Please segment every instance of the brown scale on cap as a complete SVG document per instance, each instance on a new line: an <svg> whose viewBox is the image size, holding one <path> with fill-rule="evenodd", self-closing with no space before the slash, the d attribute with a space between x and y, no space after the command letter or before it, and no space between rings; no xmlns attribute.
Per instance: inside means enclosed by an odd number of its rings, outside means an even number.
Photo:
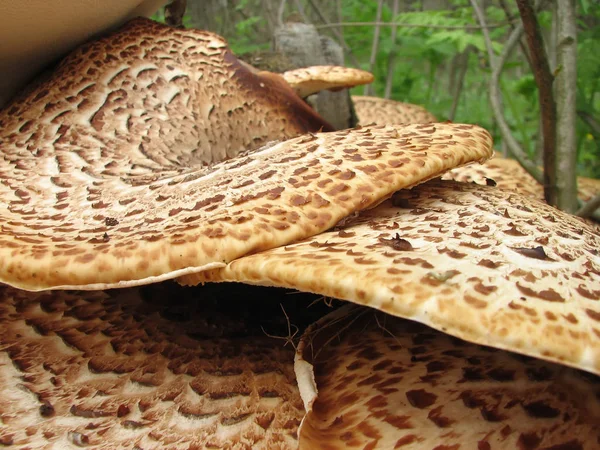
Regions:
<svg viewBox="0 0 600 450"><path fill-rule="evenodd" d="M421 325L355 307L345 318L340 310L321 320L304 334L295 360L299 383L314 386L303 394L303 400L310 405L299 432L300 449L326 448L331 449L471 449L487 450L514 449L523 450L546 449L581 450L598 448L600 444L600 378L562 366L464 342ZM316 386L312 381L313 367Z"/></svg>
<svg viewBox="0 0 600 450"><path fill-rule="evenodd" d="M285 71L282 75L285 80L300 97L304 98L323 90L340 90L346 88L351 88L360 85L368 84L373 82L374 77L371 73L358 69L335 66L313 66L309 67Z"/></svg>
<svg viewBox="0 0 600 450"><path fill-rule="evenodd" d="M220 269L184 278L184 282L232 280L262 285L289 287L370 306L397 316L413 319L466 340L558 362L600 374L600 237L586 224L545 204L515 193L494 188L454 182L431 181L408 190L401 190L389 201L361 214L344 226L297 243L239 259Z"/></svg>
<svg viewBox="0 0 600 450"><path fill-rule="evenodd" d="M452 170L443 176L443 179L454 180L464 182L471 182L483 185L494 185L500 188L512 190L520 193L540 200L544 200L543 186L534 179L516 160L499 157L496 157L482 165L477 166L471 165ZM584 202L589 200L600 193L600 180L582 177L578 177L578 189L579 198Z"/></svg>
<svg viewBox="0 0 600 450"><path fill-rule="evenodd" d="M7 206L0 214L3 226L0 238L0 281L23 289L34 290L71 287L97 289L149 283L217 266L248 253L277 246L324 231L352 212L376 204L396 190L439 175L453 167L491 156L491 137L478 126L451 124L375 127L299 137L249 153L238 152L277 137L282 139L322 125L297 108L303 103L282 79L258 76L237 61L220 37L206 32L172 29L140 18L113 35L87 45L70 55L47 82L34 88L0 113L0 202ZM205 164L229 157L233 158L206 168Z"/></svg>
<svg viewBox="0 0 600 450"><path fill-rule="evenodd" d="M377 97L365 96L352 96L355 110L360 124L369 124L373 123L381 125L386 124L400 124L423 123L437 122L436 117L424 108L420 106Z"/></svg>
<svg viewBox="0 0 600 450"><path fill-rule="evenodd" d="M267 337L261 327L278 336L283 326L272 319L281 316L280 304L285 298L266 298L270 293L252 291L261 301L251 306L239 292L232 295L226 291L173 289L162 284L145 288L81 293L59 291L41 294L0 287L0 444L10 448L61 449L85 447L100 449L168 448L174 449L226 448L297 449L297 430L304 413L293 369L294 349L280 340ZM294 306L287 303L286 308L291 312Z"/></svg>

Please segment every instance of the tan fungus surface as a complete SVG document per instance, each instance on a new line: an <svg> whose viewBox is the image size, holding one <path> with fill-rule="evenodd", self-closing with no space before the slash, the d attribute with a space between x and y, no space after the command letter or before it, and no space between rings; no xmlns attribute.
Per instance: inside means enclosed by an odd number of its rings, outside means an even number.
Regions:
<svg viewBox="0 0 600 450"><path fill-rule="evenodd" d="M562 363L600 374L600 237L586 224L545 204L515 193L489 187L446 181L431 181L411 189L398 191L392 199L347 221L343 226L297 243L239 259L222 268L183 278L183 282L234 280L253 284L289 287L370 306L397 316L413 319L466 340Z"/></svg>
<svg viewBox="0 0 600 450"><path fill-rule="evenodd" d="M293 370L294 349L279 340L268 338L263 331L248 335L243 324L211 306L203 291L195 298L180 298L162 294L158 284L147 288L100 292L74 292L30 293L5 287L0 289L0 444L9 448L64 449L88 448L101 449L165 448L174 449L228 448L241 449L297 449L297 429L304 413ZM233 299L227 299L226 305L234 304Z"/></svg>
<svg viewBox="0 0 600 450"><path fill-rule="evenodd" d="M369 207L396 190L442 174L445 170L476 160L483 160L491 156L491 138L485 130L471 125L444 124L397 127L375 127L298 137L209 167L187 167L218 146L214 141L207 147L198 141L211 134L197 129L197 113L185 109L192 87L183 68L165 63L174 80L187 80L182 92L167 83L151 66L175 54L153 44L177 45L176 32L157 26L154 42L147 34L148 21L136 21L122 39L138 36L142 43L128 47L130 52L158 51L157 60L139 60L130 67L108 57L108 65L91 63L90 71L108 70L112 60L116 66L108 78L129 87L110 92L106 84L87 81L80 86L63 72L72 66L65 64L51 91L42 86L1 114L2 132L0 136L0 200L8 207L0 213L0 281L27 290L73 287L92 289L142 284L221 265L247 253L274 247L326 230L353 211ZM140 101L139 108L127 107L135 73L158 89L154 96L151 85L131 96L131 101ZM199 34L209 52L220 56L225 51L214 35ZM239 118L250 128L270 118L256 113ZM83 55L95 49L94 44L70 59L80 73ZM231 131L216 127L213 131L228 137L235 124L230 120ZM197 41L182 35L181 40L198 50ZM173 110L165 108L164 97L169 92ZM211 101L203 111L212 117L213 105ZM237 95L230 100L241 108L243 104ZM181 139L192 139L185 145L177 146ZM206 92L220 93L212 85ZM161 33L168 33L169 40L160 38ZM64 99L65 91L75 93Z"/></svg>
<svg viewBox="0 0 600 450"><path fill-rule="evenodd" d="M537 449L592 450L600 447L600 378L562 366L464 342L415 323L356 308L348 317L340 319L340 311L334 313L335 318L321 320L319 324L306 332L300 349L307 360L313 363L318 393L311 410L304 419L299 432L301 449L427 449L532 450Z"/></svg>
<svg viewBox="0 0 600 450"><path fill-rule="evenodd" d="M300 97L305 98L322 90L338 90L371 83L374 81L374 77L371 73L358 69L346 67L334 66L313 66L309 67L296 69L284 72L282 75L285 80Z"/></svg>
<svg viewBox="0 0 600 450"><path fill-rule="evenodd" d="M360 124L371 124L373 123L381 125L390 124L400 124L423 123L437 122L436 117L424 108L420 106L377 97L352 95L352 99L357 116Z"/></svg>
<svg viewBox="0 0 600 450"><path fill-rule="evenodd" d="M520 193L540 200L544 200L543 186L534 179L516 160L512 159L495 157L482 165L471 165L454 169L443 176L443 179L454 180L464 182L472 182L483 185L495 185L503 189L513 190ZM583 201L588 201L596 195L600 194L600 180L582 177L578 177L578 190L579 198Z"/></svg>

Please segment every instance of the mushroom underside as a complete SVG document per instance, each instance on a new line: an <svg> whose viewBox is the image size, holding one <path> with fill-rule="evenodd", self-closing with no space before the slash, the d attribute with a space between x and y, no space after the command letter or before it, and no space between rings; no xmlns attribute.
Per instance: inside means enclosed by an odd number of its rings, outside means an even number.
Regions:
<svg viewBox="0 0 600 450"><path fill-rule="evenodd" d="M298 379L309 383L314 379L318 394L302 398L309 406L299 430L299 449L392 448L412 449L435 448L477 448L481 449L560 448L579 449L592 448L600 442L600 378L558 365L464 342L416 323L357 307L345 307L325 317L306 331L299 345L295 363Z"/></svg>
<svg viewBox="0 0 600 450"><path fill-rule="evenodd" d="M390 448L401 442L407 449L441 445L490 445L482 448L507 449L536 442L539 448L570 444L566 448L592 448L598 440L600 378L560 365L462 341L425 326L362 307L324 299L320 296L277 289L227 283L185 288L166 282L143 287L99 292L67 292L31 293L7 287L0 288L0 343L1 415L0 442L8 447L121 449L162 446L176 449L213 447L224 448L248 447L261 449L328 448Z"/></svg>

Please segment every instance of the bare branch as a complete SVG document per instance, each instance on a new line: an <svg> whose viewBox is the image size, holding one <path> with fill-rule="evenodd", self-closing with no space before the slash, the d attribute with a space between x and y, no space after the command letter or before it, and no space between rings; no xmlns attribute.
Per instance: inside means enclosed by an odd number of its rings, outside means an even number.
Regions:
<svg viewBox="0 0 600 450"><path fill-rule="evenodd" d="M550 70L549 63L547 58L539 24L533 7L529 0L516 0L518 6L526 35L535 79L538 87L540 110L542 122L544 150L543 155L544 168L543 177L544 194L546 202L551 205L557 205L558 200L556 154L556 106L552 89L554 78Z"/></svg>
<svg viewBox="0 0 600 450"><path fill-rule="evenodd" d="M453 97L453 101L450 112L448 116L449 120L453 121L455 116L456 112L463 89L464 80L468 68L469 56L471 49L469 45L461 55L460 53L458 60L460 65L459 70L459 74L458 79L456 83L456 88Z"/></svg>
<svg viewBox="0 0 600 450"><path fill-rule="evenodd" d="M600 139L600 122L596 118L586 111L582 110L577 110L577 114L580 118L589 128L591 132L595 137L595 138Z"/></svg>
<svg viewBox="0 0 600 450"><path fill-rule="evenodd" d="M505 0L500 0L500 4L506 15L509 22L510 22L510 27L513 31L515 27L515 23L519 23L518 19L515 21L511 19L511 15ZM519 46L522 52L527 60L529 67L532 67L532 65L528 50L522 41L522 39L519 39Z"/></svg>
<svg viewBox="0 0 600 450"><path fill-rule="evenodd" d="M523 25L519 23L511 33L497 61L493 51L492 44L487 27L485 25L486 22L484 14L476 0L470 0L483 32L492 71L490 83L490 101L493 113L503 138L510 151L524 168L540 183L543 178L541 171L527 156L525 152L514 137L506 121L502 112L501 99L501 91L499 85L499 78L506 60L520 39L523 32Z"/></svg>
<svg viewBox="0 0 600 450"><path fill-rule="evenodd" d="M397 53L395 47L396 46L397 28L395 25L392 29L391 37L392 47L388 60L388 69L384 94L384 98L389 99L391 96L391 91L393 84L393 78L396 57ZM392 10L393 18L397 16L399 9L399 0L394 0L393 5L393 12Z"/></svg>
<svg viewBox="0 0 600 450"><path fill-rule="evenodd" d="M370 58L368 71L373 72L373 67L375 66L379 44L381 26L375 26L374 34L373 38ZM376 15L376 20L378 23L381 19L383 8L383 0L379 0ZM374 89L372 84L367 84L364 88L364 95L373 95Z"/></svg>
<svg viewBox="0 0 600 450"><path fill-rule="evenodd" d="M595 211L600 207L600 194L598 194L586 203L578 210L577 209L576 215L585 218L593 216Z"/></svg>

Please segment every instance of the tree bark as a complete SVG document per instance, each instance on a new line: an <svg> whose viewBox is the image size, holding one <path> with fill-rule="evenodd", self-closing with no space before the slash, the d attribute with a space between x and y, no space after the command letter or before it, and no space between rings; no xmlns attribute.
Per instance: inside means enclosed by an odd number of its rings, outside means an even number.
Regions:
<svg viewBox="0 0 600 450"><path fill-rule="evenodd" d="M165 17L165 21L168 25L179 28L183 28L183 17L184 17L187 5L187 0L173 0L165 6L164 11Z"/></svg>
<svg viewBox="0 0 600 450"><path fill-rule="evenodd" d="M558 201L556 151L556 106L552 89L554 80L549 65L542 38L539 24L537 20L533 6L529 0L517 0L517 5L519 9L529 48L534 75L538 87L540 108L542 123L544 146L543 159L544 163L543 182L545 199L548 204L558 206Z"/></svg>
<svg viewBox="0 0 600 450"><path fill-rule="evenodd" d="M560 209L574 214L577 209L577 184L576 173L577 153L576 130L576 83L577 77L576 70L577 32L576 27L575 0L562 0L557 2L555 13L557 26L556 45L557 70L556 79L556 109L557 113L556 134L556 164L558 173L556 178L557 188L557 205Z"/></svg>

